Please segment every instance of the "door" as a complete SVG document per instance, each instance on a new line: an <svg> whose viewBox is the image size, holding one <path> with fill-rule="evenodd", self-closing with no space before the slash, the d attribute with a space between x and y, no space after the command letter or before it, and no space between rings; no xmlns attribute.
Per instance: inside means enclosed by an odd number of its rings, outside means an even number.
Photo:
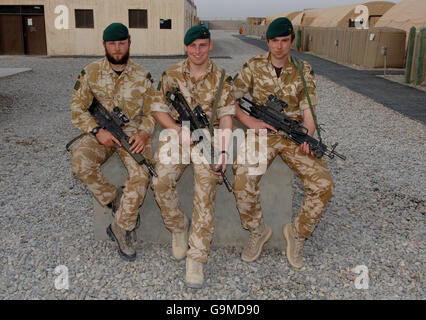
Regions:
<svg viewBox="0 0 426 320"><path fill-rule="evenodd" d="M0 14L0 54L7 55L21 55L25 54L24 38L23 33L22 16L18 15L12 15Z"/></svg>
<svg viewBox="0 0 426 320"><path fill-rule="evenodd" d="M29 55L47 55L46 42L46 36L45 27L44 16L40 15L24 15L23 18L24 31L25 47L25 53Z"/></svg>

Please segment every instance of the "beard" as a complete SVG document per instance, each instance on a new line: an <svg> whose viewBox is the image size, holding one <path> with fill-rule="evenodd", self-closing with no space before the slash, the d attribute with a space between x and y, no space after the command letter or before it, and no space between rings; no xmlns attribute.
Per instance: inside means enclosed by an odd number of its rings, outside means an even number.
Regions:
<svg viewBox="0 0 426 320"><path fill-rule="evenodd" d="M129 57L129 50L118 60L116 59L108 53L106 49L105 50L105 54L107 58L107 59L111 64L120 65L127 64Z"/></svg>

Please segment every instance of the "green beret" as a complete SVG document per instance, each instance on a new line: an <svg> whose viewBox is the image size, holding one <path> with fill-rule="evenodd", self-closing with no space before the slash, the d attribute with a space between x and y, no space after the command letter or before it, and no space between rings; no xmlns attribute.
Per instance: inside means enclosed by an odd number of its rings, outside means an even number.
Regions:
<svg viewBox="0 0 426 320"><path fill-rule="evenodd" d="M103 41L118 41L127 39L129 35L129 32L127 27L121 23L113 23L106 27L103 33Z"/></svg>
<svg viewBox="0 0 426 320"><path fill-rule="evenodd" d="M280 17L272 21L269 25L266 33L266 37L267 39L271 39L282 36L287 36L293 33L294 31L293 26L291 22L288 18L284 17Z"/></svg>
<svg viewBox="0 0 426 320"><path fill-rule="evenodd" d="M184 44L187 45L191 44L193 42L198 39L210 39L210 33L208 29L204 26L202 25L198 25L190 28L186 33L184 39Z"/></svg>

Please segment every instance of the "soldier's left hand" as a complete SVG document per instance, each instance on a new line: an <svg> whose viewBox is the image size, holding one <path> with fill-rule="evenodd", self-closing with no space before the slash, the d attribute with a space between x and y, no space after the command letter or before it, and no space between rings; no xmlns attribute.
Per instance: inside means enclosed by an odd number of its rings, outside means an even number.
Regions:
<svg viewBox="0 0 426 320"><path fill-rule="evenodd" d="M149 137L149 136L146 132L142 130L137 134L133 135L129 140L129 142L131 145L131 146L130 150L134 153L138 153L143 154L145 151L146 143Z"/></svg>
<svg viewBox="0 0 426 320"><path fill-rule="evenodd" d="M300 145L300 151L304 154L312 156L310 157L315 157L315 155L310 151L309 144L306 142L304 142L304 143Z"/></svg>

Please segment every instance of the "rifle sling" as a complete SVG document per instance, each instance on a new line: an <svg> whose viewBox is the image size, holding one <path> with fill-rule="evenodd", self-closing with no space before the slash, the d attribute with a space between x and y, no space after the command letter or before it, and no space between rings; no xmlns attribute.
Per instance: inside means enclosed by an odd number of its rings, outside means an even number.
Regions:
<svg viewBox="0 0 426 320"><path fill-rule="evenodd" d="M300 74L305 92L314 121L314 122L319 139L320 143L322 140L320 132L320 129L317 122L317 118L313 108L309 93L307 87L305 78L303 73L301 61L296 57L292 56L291 57L294 64L297 68Z"/></svg>
<svg viewBox="0 0 426 320"><path fill-rule="evenodd" d="M214 122L216 117L216 113L221 94L223 87L224 80L225 76L225 71L226 70L222 69L221 78L219 84L218 91L217 91L213 107L211 119L210 118L209 131L212 138L213 136Z"/></svg>
<svg viewBox="0 0 426 320"><path fill-rule="evenodd" d="M84 134L84 133L81 134L75 137L66 144L66 150L69 151L70 151L70 146L76 141L81 138Z"/></svg>

